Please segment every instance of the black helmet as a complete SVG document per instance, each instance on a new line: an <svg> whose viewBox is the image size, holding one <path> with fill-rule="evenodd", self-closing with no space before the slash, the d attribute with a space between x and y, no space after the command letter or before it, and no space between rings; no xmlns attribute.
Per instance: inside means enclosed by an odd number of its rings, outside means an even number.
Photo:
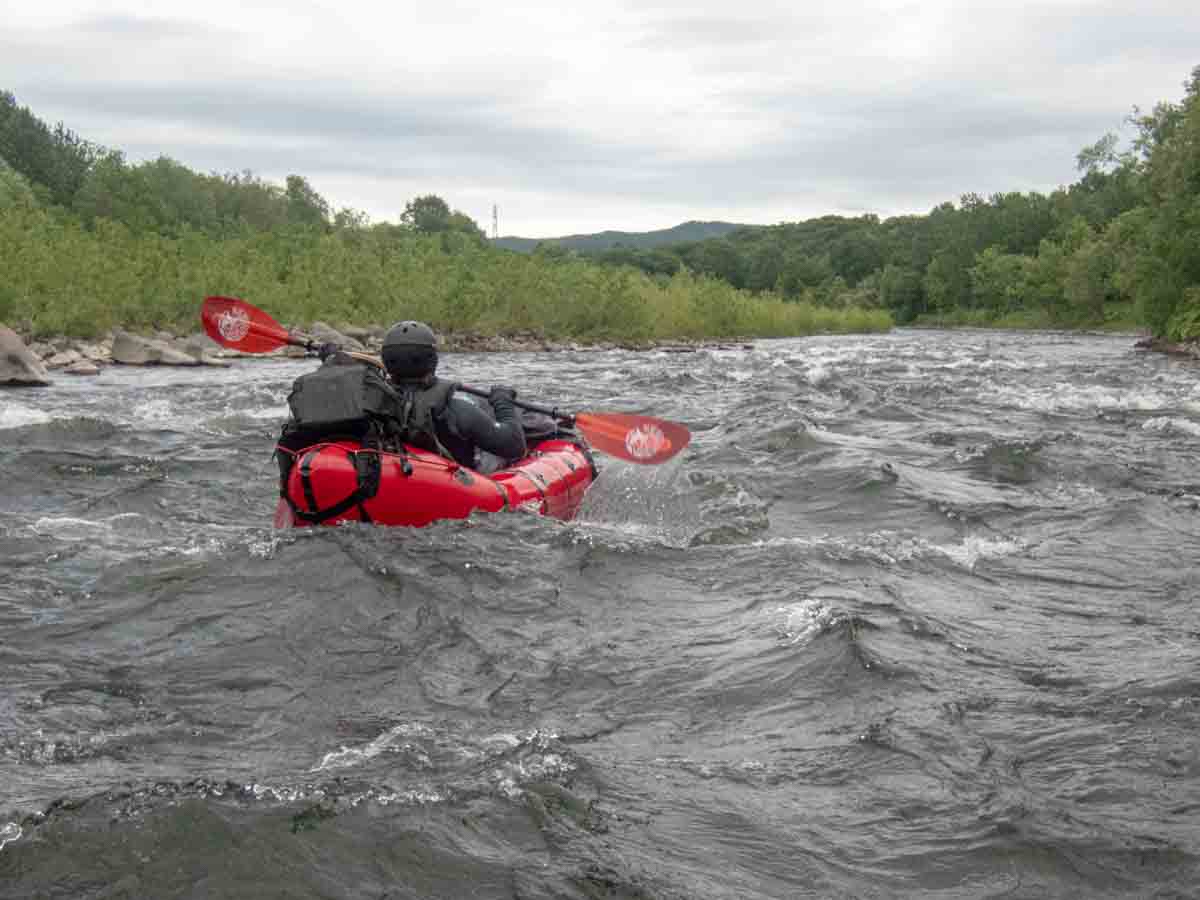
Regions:
<svg viewBox="0 0 1200 900"><path fill-rule="evenodd" d="M438 363L435 334L429 326L415 321L406 321L395 324L385 335L381 356L390 377L395 381L410 381L424 379L433 375Z"/></svg>
<svg viewBox="0 0 1200 900"><path fill-rule="evenodd" d="M409 320L397 323L386 334L383 343L383 347L406 345L420 346L436 349L436 335L430 327L423 323Z"/></svg>

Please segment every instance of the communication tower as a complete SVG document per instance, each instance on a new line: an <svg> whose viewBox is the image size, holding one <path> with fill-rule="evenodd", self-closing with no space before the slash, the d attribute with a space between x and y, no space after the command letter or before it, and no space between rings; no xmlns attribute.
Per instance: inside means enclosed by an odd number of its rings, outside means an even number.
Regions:
<svg viewBox="0 0 1200 900"><path fill-rule="evenodd" d="M492 213L492 236L493 240L498 239L498 206L494 203Z"/></svg>

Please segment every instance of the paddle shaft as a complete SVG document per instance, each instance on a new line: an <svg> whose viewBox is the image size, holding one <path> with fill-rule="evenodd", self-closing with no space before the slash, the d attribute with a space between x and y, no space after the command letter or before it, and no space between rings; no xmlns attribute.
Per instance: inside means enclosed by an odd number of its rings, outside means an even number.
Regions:
<svg viewBox="0 0 1200 900"><path fill-rule="evenodd" d="M511 400L514 405L526 410L547 415L559 421L572 422L575 417L568 413L563 413L556 407L552 407L516 399ZM486 399L490 397L490 392L482 389L466 385L459 384L457 389L470 394Z"/></svg>

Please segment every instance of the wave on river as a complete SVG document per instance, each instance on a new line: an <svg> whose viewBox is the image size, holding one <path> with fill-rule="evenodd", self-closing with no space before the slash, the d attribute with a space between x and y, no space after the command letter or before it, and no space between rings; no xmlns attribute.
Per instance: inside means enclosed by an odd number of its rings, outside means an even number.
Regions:
<svg viewBox="0 0 1200 900"><path fill-rule="evenodd" d="M624 897L1188 897L1200 882L1200 477L1200 368L1192 361L1135 352L1127 336L918 331L758 342L750 349L445 355L444 373L467 382L517 384L523 396L573 408L644 412L686 423L694 443L670 465L649 469L607 460L578 520L567 524L518 513L485 515L417 530L360 526L278 533L269 526L277 489L271 446L302 361L239 361L225 370L107 369L98 377L0 397L0 675L0 897Z"/></svg>

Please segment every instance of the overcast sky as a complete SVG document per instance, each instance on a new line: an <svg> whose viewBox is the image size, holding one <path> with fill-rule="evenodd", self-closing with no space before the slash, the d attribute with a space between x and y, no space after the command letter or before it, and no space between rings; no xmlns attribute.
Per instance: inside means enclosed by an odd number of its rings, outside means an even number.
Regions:
<svg viewBox="0 0 1200 900"><path fill-rule="evenodd" d="M605 230L651 230L694 219L770 224L828 214L919 214L967 192L1047 191L1075 180L1074 154L1110 130L1129 137L1123 121L1132 108L1181 99L1183 82L1200 60L1200 10L1193 0L1011 0L1007 1L791 0L544 2L294 2L22 0L6 7L0 31L0 85L42 118L140 160L166 155L202 172L251 171L280 184L289 172L303 175L335 207L353 207L394 222L412 197L435 192L491 232L493 203L499 207L500 234L545 237Z"/></svg>

